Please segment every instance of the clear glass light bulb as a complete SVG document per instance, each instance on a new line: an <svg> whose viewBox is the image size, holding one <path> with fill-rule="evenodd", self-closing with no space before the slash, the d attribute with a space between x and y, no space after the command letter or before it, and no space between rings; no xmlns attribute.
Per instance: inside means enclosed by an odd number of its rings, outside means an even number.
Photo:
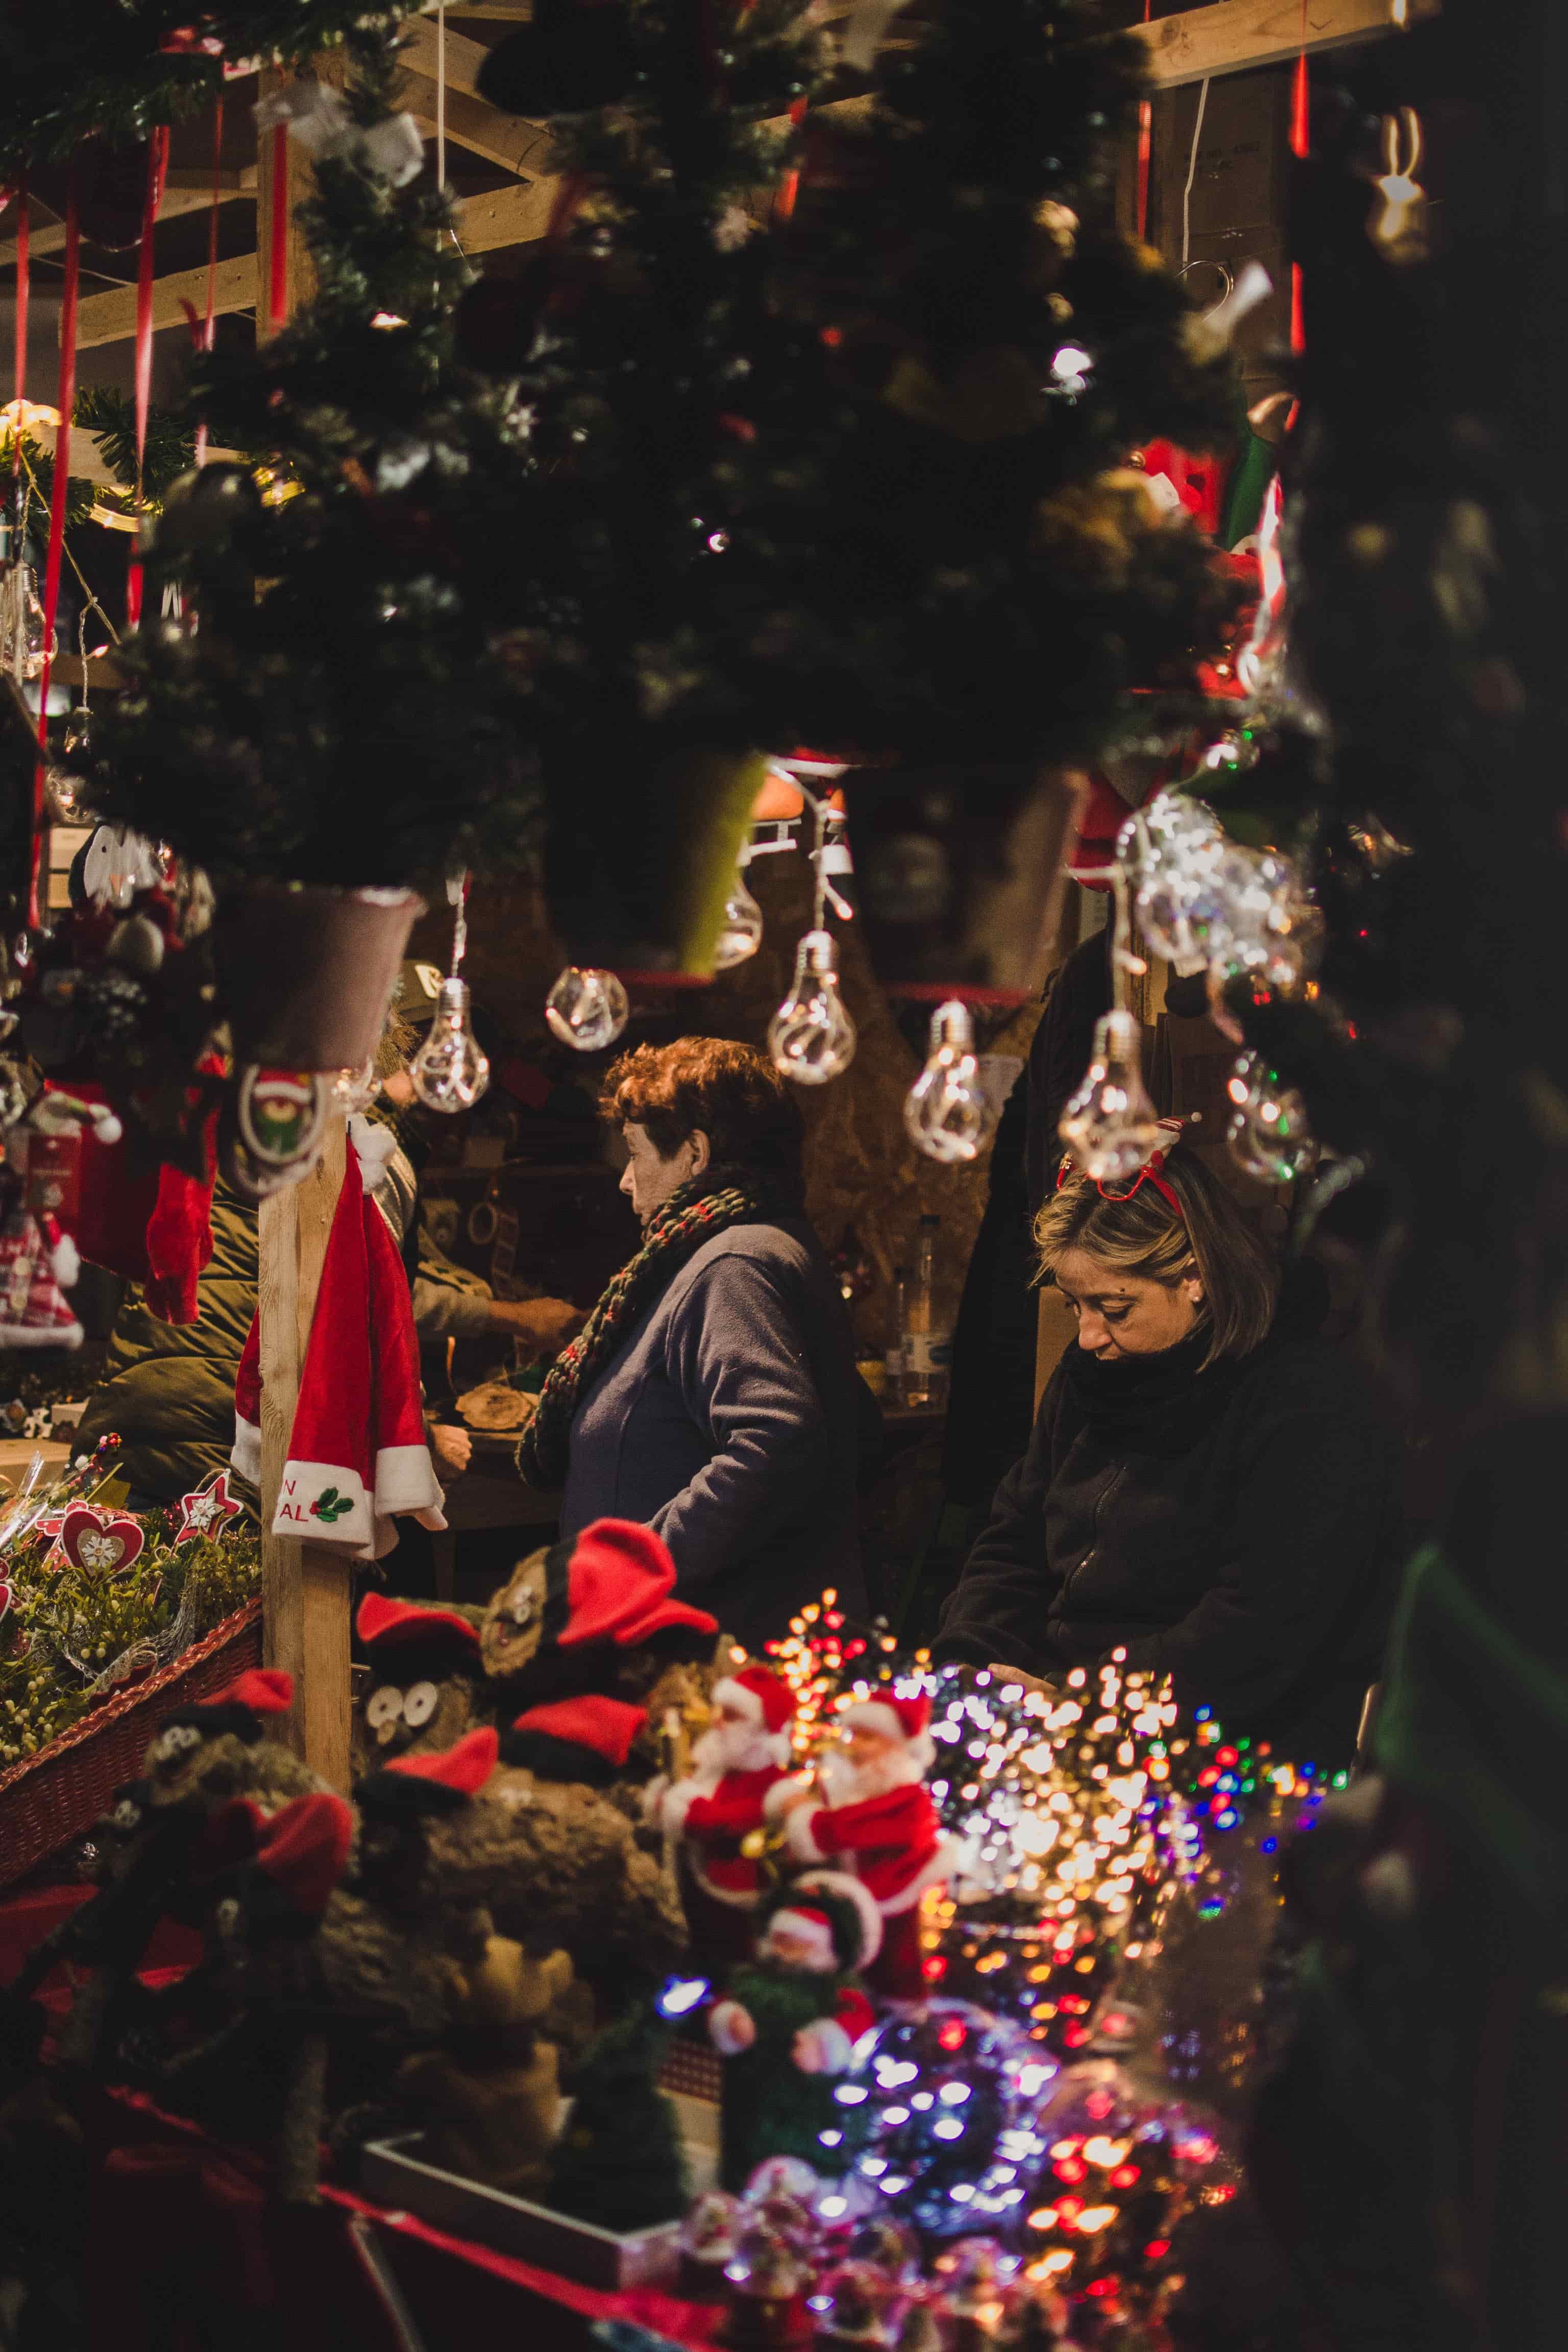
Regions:
<svg viewBox="0 0 1568 2352"><path fill-rule="evenodd" d="M1227 1125L1226 1139L1233 1159L1244 1173L1266 1183L1289 1182L1307 1166L1317 1151L1304 1101L1298 1089L1281 1085L1279 1075L1254 1051L1239 1057L1226 1089L1236 1108Z"/></svg>
<svg viewBox="0 0 1568 2352"><path fill-rule="evenodd" d="M951 1000L939 1006L931 1019L929 1058L904 1101L905 1126L918 1149L932 1159L948 1164L975 1160L981 1150L991 1125L990 1107L982 1084L969 1010L960 1000Z"/></svg>
<svg viewBox="0 0 1568 2352"><path fill-rule="evenodd" d="M1142 1081L1139 1024L1127 1011L1111 1011L1097 1024L1091 1063L1079 1087L1069 1099L1059 1123L1058 1133L1082 1174L1100 1182L1134 1175L1166 1138Z"/></svg>
<svg viewBox="0 0 1568 2352"><path fill-rule="evenodd" d="M88 751L90 745L90 710L84 703L73 709L68 715L62 737L62 748L68 755Z"/></svg>
<svg viewBox="0 0 1568 2352"><path fill-rule="evenodd" d="M563 1043L584 1054L605 1050L620 1036L629 1017L629 1004L625 988L615 972L601 968L567 966L560 974L545 1000L545 1018L553 1034Z"/></svg>
<svg viewBox="0 0 1568 2352"><path fill-rule="evenodd" d="M15 572L16 612L14 659L17 677L27 679L37 678L43 671L47 647L51 652L58 647L58 632L47 632L44 607L37 593L37 576L31 568L23 566Z"/></svg>
<svg viewBox="0 0 1568 2352"><path fill-rule="evenodd" d="M469 1018L470 992L467 983L454 975L442 980L428 1035L410 1066L410 1077L418 1098L427 1108L453 1115L473 1107L489 1086L489 1064L474 1035Z"/></svg>
<svg viewBox="0 0 1568 2352"><path fill-rule="evenodd" d="M359 1069L344 1067L332 1075L330 1090L330 1105L333 1112L346 1117L365 1112L374 1098L379 1087L374 1055Z"/></svg>
<svg viewBox="0 0 1568 2352"><path fill-rule="evenodd" d="M836 943L829 932L813 929L801 938L792 989L769 1024L768 1046L774 1067L785 1077L803 1085L822 1085L843 1074L854 1058L858 1031L840 997Z"/></svg>
<svg viewBox="0 0 1568 2352"><path fill-rule="evenodd" d="M731 970L756 953L763 933L763 918L762 909L746 885L742 869L738 868L724 905L721 928L712 954L716 971Z"/></svg>

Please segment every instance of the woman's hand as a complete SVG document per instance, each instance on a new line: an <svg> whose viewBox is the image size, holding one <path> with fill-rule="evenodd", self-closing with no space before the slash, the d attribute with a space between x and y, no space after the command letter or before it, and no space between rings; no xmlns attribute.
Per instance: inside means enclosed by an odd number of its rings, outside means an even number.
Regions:
<svg viewBox="0 0 1568 2352"><path fill-rule="evenodd" d="M471 1439L465 1429L450 1424L433 1424L430 1430L430 1443L438 1474L445 1483L461 1476L469 1468L472 1454Z"/></svg>

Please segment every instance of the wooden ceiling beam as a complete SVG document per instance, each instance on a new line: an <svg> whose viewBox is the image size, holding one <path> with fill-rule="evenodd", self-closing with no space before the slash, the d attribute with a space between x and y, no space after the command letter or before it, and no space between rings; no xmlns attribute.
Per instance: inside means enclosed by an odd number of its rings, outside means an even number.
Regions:
<svg viewBox="0 0 1568 2352"><path fill-rule="evenodd" d="M1167 89L1211 77L1295 60L1304 47L1309 55L1392 35L1440 14L1440 0L1306 0L1304 41L1302 0L1210 0L1210 4L1128 28L1145 43L1155 89Z"/></svg>
<svg viewBox="0 0 1568 2352"><path fill-rule="evenodd" d="M136 288L132 285L82 298L78 308L78 343L80 350L132 338L135 331ZM208 273L205 265L153 280L153 331L184 323L182 300L188 300L205 316ZM216 269L215 312L219 315L255 309L258 257L251 253L219 261Z"/></svg>
<svg viewBox="0 0 1568 2352"><path fill-rule="evenodd" d="M445 41L445 66L448 95L454 93L479 98L478 76L489 53L487 45L448 30ZM407 69L434 82L437 68L438 37L435 23L429 16L416 16L406 23L401 57Z"/></svg>
<svg viewBox="0 0 1568 2352"><path fill-rule="evenodd" d="M548 127L503 112L483 100L454 89L449 83L446 101L446 132L448 140L503 169L521 173L531 159L539 159L548 150L551 135ZM405 75L405 104L423 131L433 135L437 115L437 86L433 78L412 73Z"/></svg>
<svg viewBox="0 0 1568 2352"><path fill-rule="evenodd" d="M160 222L207 209L213 198L212 173L170 172L159 216ZM255 199L257 176L255 166L222 173L217 192L221 203ZM67 237L63 221L30 224L30 256L38 257L62 250ZM15 267L18 254L15 238L0 244L0 268Z"/></svg>

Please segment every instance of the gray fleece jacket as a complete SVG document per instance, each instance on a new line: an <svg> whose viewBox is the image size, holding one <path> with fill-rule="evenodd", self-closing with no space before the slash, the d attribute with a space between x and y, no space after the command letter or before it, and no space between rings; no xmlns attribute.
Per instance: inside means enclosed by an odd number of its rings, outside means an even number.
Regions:
<svg viewBox="0 0 1568 2352"><path fill-rule="evenodd" d="M579 1405L573 1423L561 1525L565 1538L604 1515L652 1524L666 1538L676 1563L679 1595L716 1614L725 1630L751 1647L784 1632L791 1613L832 1584L853 1612L864 1609L856 1517L858 1455L863 1412L874 1409L855 1369L852 1331L828 1266L808 1224L794 1219L731 1227L703 1244L680 1268Z"/></svg>

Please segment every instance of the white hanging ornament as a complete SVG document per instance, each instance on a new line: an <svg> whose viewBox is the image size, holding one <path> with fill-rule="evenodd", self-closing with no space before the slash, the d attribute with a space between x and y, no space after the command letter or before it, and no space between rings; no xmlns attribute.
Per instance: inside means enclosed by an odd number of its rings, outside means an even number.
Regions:
<svg viewBox="0 0 1568 2352"><path fill-rule="evenodd" d="M1281 1085L1278 1073L1268 1066L1259 1054L1250 1051L1238 1058L1226 1089L1236 1108L1227 1125L1226 1139L1234 1160L1243 1172L1265 1183L1289 1182L1309 1164L1316 1151L1304 1101L1298 1089Z"/></svg>
<svg viewBox="0 0 1568 2352"><path fill-rule="evenodd" d="M1130 1012L1116 1010L1102 1016L1097 1025L1090 1066L1078 1091L1068 1100L1058 1132L1082 1174L1096 1181L1117 1181L1137 1172L1166 1139L1142 1080L1139 1025Z"/></svg>
<svg viewBox="0 0 1568 2352"><path fill-rule="evenodd" d="M975 1054L972 1018L963 1002L954 999L940 1004L931 1019L929 1058L904 1101L905 1126L918 1149L932 1159L947 1164L972 1161L978 1156L990 1129L991 1113Z"/></svg>
<svg viewBox="0 0 1568 2352"><path fill-rule="evenodd" d="M772 1062L780 1074L800 1085L821 1085L845 1073L853 1059L857 1042L857 1029L840 997L836 942L827 931L815 928L799 941L795 971L791 990L769 1024L768 1044Z"/></svg>
<svg viewBox="0 0 1568 2352"><path fill-rule="evenodd" d="M763 932L763 910L747 887L743 873L748 856L744 852L724 904L721 928L713 952L714 968L719 971L731 970L757 952Z"/></svg>
<svg viewBox="0 0 1568 2352"><path fill-rule="evenodd" d="M466 899L469 877L465 874L448 879L447 893L455 910L451 973L439 985L434 1016L426 1040L411 1064L409 1073L417 1097L426 1108L451 1116L472 1108L489 1087L489 1064L472 1031L469 986L458 976L466 945Z"/></svg>
<svg viewBox="0 0 1568 2352"><path fill-rule="evenodd" d="M545 1000L545 1019L553 1034L563 1043L584 1054L604 1051L621 1035L629 1016L629 1003L624 985L614 972L601 968L568 966L560 974Z"/></svg>
<svg viewBox="0 0 1568 2352"><path fill-rule="evenodd" d="M334 1113L347 1117L362 1114L368 1110L380 1087L374 1054L359 1069L346 1067L333 1073L330 1087L331 1108Z"/></svg>

